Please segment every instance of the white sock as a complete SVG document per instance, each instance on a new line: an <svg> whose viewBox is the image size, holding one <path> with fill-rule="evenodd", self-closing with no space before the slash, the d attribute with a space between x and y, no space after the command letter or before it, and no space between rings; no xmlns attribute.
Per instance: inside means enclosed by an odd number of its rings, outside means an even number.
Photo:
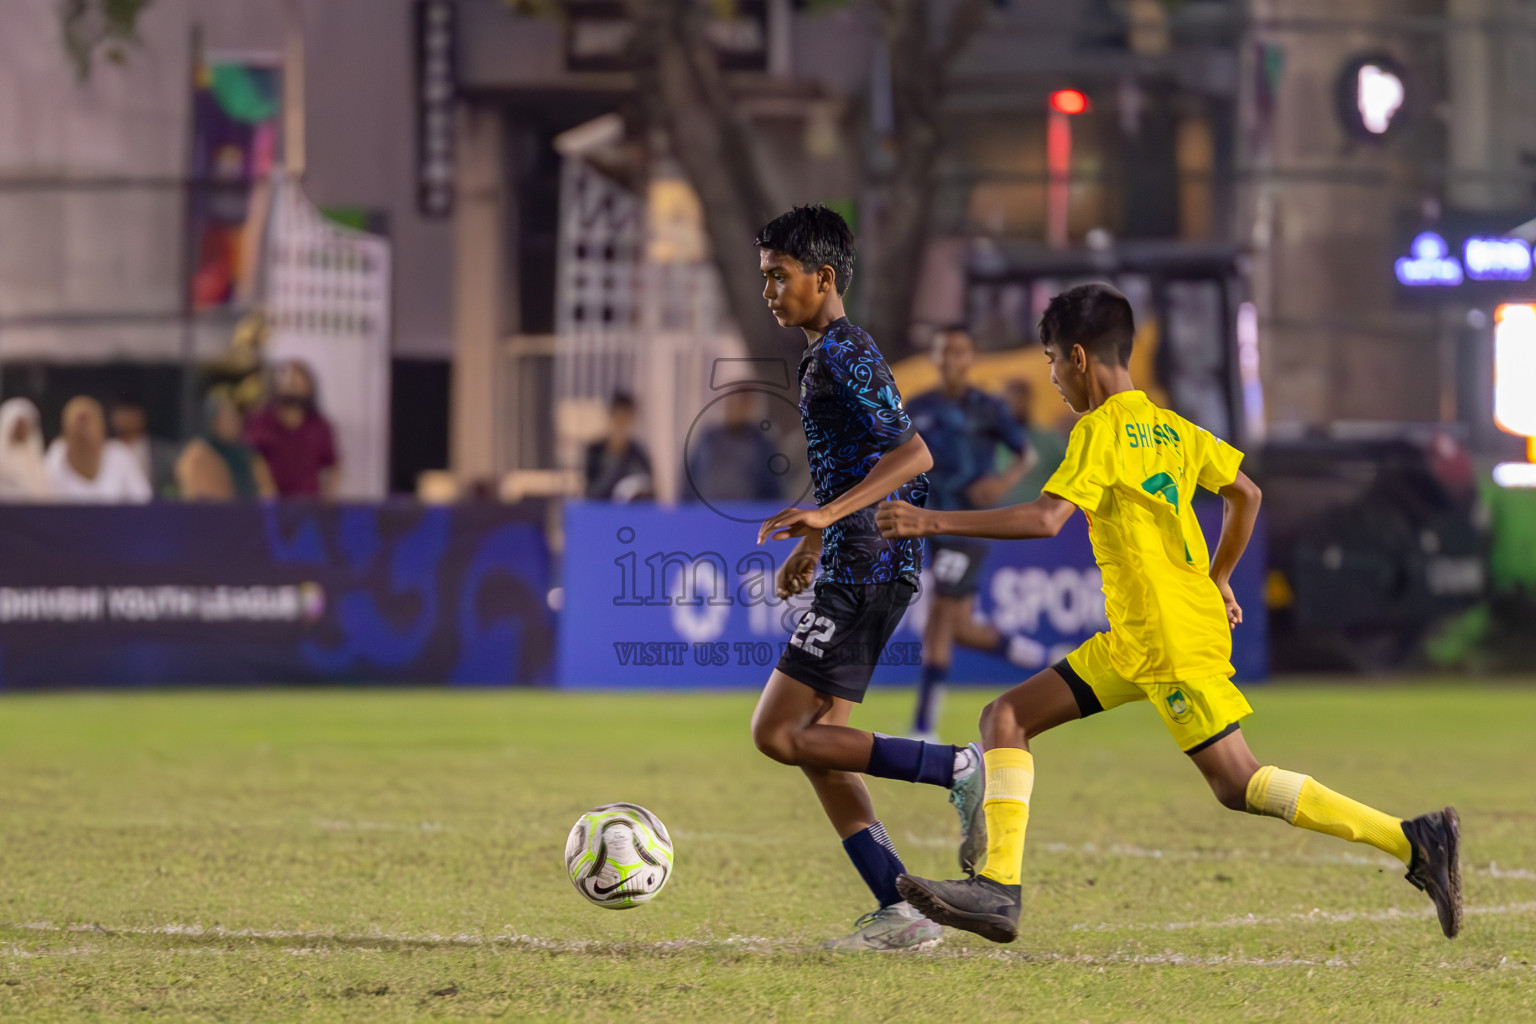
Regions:
<svg viewBox="0 0 1536 1024"><path fill-rule="evenodd" d="M974 750L969 744L958 748L955 753L953 765L953 779L958 781L967 777L978 769L982 763L977 757Z"/></svg>

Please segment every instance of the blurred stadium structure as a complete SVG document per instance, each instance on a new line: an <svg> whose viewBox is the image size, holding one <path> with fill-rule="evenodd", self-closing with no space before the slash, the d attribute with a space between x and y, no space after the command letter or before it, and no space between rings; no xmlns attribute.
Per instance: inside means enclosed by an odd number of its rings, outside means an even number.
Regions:
<svg viewBox="0 0 1536 1024"><path fill-rule="evenodd" d="M341 441L344 497L549 502L507 515L542 517L557 555L565 543L558 503L580 491L580 451L601 434L612 392L633 391L662 504L679 496L688 431L722 391L757 378L742 358L795 360L799 345L758 320L750 246L723 248L787 202L824 201L850 215L864 246L851 300L856 320L873 325L907 395L933 383L922 345L933 325L964 321L977 337L986 386L1032 380L1038 409L1054 408L1032 326L1049 295L1083 279L1110 279L1131 297L1141 325L1135 375L1178 410L1246 448L1267 495L1273 663L1278 667L1511 664L1536 593L1531 408L1536 407L1536 279L1536 12L1517 0L1360 0L1343 8L1310 0L1000 0L687 3L467 0L153 0L137 9L136 40L100 41L84 79L58 44L60 11L83 11L77 37L92 41L100 1L11 0L0 20L0 395L36 399L51 437L61 405L76 393L140 395L159 436L191 437L203 389L220 382L256 388L264 362L295 354L314 364ZM388 551L345 539L361 526L319 517L313 564L354 570L390 622ZM494 547L489 526L455 522L446 535ZM521 629L548 628L521 592L513 606ZM773 430L788 438L783 403L767 402Z"/></svg>
<svg viewBox="0 0 1536 1024"><path fill-rule="evenodd" d="M390 245L385 239L328 222L304 194L297 175L285 175L274 178L272 211L265 241L264 281L255 300L269 322L264 354L270 360L301 359L313 366L325 395L327 413L336 425L339 445L347 453L337 494L344 498L374 498L386 492L389 387Z"/></svg>

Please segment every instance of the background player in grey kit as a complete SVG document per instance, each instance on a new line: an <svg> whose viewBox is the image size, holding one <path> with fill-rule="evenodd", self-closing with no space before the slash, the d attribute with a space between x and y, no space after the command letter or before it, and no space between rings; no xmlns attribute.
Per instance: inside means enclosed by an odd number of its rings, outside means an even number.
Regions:
<svg viewBox="0 0 1536 1024"><path fill-rule="evenodd" d="M963 327L950 327L936 334L933 354L942 374L940 386L911 400L909 414L933 452L929 507L946 510L962 510L993 507L1029 471L1034 459L1022 427L1002 400L971 385L969 374L975 358L974 342ZM912 728L914 738L935 739L939 688L949 673L955 643L996 654L1022 667L1040 667L1045 651L1026 637L1007 637L989 624L973 620L973 608L989 543L975 538L935 537L928 542L928 566L935 585L924 629L922 673ZM1000 446L1010 451L1014 459L1000 470L993 470Z"/></svg>

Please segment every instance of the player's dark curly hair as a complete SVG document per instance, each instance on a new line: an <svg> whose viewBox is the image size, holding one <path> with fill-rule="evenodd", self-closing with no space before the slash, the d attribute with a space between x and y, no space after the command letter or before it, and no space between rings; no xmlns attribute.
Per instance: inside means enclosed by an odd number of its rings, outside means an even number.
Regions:
<svg viewBox="0 0 1536 1024"><path fill-rule="evenodd" d="M759 231L753 243L757 248L783 253L799 261L804 271L810 274L823 265L833 268L835 285L839 294L845 293L852 279L855 257L855 246L853 233L844 218L836 212L819 205L798 206L776 218Z"/></svg>
<svg viewBox="0 0 1536 1024"><path fill-rule="evenodd" d="M1065 355L1075 345L1081 345L1089 355L1103 363L1116 362L1121 366L1129 366L1135 331L1132 308L1125 295L1106 283L1090 283L1073 287L1053 297L1041 317L1037 331L1043 344L1053 345Z"/></svg>

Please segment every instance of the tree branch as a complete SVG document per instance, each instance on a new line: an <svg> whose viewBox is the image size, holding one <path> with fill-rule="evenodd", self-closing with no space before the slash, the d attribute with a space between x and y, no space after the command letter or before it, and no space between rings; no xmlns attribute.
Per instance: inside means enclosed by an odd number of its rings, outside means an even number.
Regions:
<svg viewBox="0 0 1536 1024"><path fill-rule="evenodd" d="M784 332L768 317L761 295L756 251L751 244L756 231L777 213L751 139L751 126L731 92L704 31L703 14L696 0L629 0L629 10L636 23L636 63L642 100L652 120L665 129L672 151L689 178L704 208L706 228L729 308L753 356L785 357Z"/></svg>
<svg viewBox="0 0 1536 1024"><path fill-rule="evenodd" d="M986 23L991 0L958 0L951 12L946 32L936 54L939 70L946 72L959 55Z"/></svg>
<svg viewBox="0 0 1536 1024"><path fill-rule="evenodd" d="M898 158L880 189L882 205L877 248L873 253L865 321L872 335L895 357L909 351L911 319L931 224L938 164L949 135L944 106L952 63L986 23L989 0L959 0L951 7L945 30L937 40L930 24L928 5L920 0L877 0L890 58L892 99L895 117L893 145Z"/></svg>

